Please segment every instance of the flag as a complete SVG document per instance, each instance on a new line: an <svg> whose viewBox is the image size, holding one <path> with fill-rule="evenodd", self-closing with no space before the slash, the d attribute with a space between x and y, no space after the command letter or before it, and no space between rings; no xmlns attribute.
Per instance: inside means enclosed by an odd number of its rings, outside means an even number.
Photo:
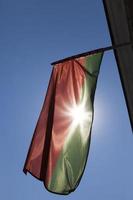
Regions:
<svg viewBox="0 0 133 200"><path fill-rule="evenodd" d="M24 167L24 173L28 172L38 179L43 181L44 185L48 191L60 194L68 194L76 189L80 181L84 171L86 163L90 145L92 123L93 121L93 108L94 96L101 62L104 53L102 52L67 60L54 65L52 72L43 106L36 126Z"/></svg>

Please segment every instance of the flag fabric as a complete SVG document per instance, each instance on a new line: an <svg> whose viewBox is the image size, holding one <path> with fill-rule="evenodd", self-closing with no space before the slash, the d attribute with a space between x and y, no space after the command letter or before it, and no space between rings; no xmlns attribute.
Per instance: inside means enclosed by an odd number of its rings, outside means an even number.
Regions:
<svg viewBox="0 0 133 200"><path fill-rule="evenodd" d="M36 126L24 167L24 173L28 172L38 179L43 181L44 185L48 191L59 194L68 194L76 189L80 181L84 171L89 151L94 110L93 107L95 90L100 67L103 55L103 52L101 52L64 61L53 66L51 76L44 103Z"/></svg>

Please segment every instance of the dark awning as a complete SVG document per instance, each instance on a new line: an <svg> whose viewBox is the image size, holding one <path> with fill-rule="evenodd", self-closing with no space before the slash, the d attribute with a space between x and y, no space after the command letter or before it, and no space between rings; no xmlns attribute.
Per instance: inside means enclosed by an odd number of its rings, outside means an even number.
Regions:
<svg viewBox="0 0 133 200"><path fill-rule="evenodd" d="M112 43L114 45L116 45L128 42L133 42L133 0L103 0L104 7L110 32ZM115 55L121 80L122 85L125 97L129 115L131 123L132 129L133 131L133 47L132 45L128 45L114 50Z"/></svg>

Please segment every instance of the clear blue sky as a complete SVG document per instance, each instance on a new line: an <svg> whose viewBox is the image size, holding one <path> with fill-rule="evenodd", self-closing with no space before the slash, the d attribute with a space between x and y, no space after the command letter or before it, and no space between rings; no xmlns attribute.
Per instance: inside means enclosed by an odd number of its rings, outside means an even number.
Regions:
<svg viewBox="0 0 133 200"><path fill-rule="evenodd" d="M35 126L41 109L48 83L52 67L50 63L55 60L93 49L110 45L111 43L105 16L102 1L96 0L69 0L65 1L61 0L56 1L52 0L0 0L0 161L0 199L5 200L61 200L65 199L74 200L86 199L95 200L133 200L133 137L120 81L114 56L112 51L105 53L101 67L95 99L95 116L94 120L90 153L85 171L79 186L76 191L68 196L61 196L49 193L44 188L42 183L34 178L30 175L26 176L22 173L23 166Z"/></svg>

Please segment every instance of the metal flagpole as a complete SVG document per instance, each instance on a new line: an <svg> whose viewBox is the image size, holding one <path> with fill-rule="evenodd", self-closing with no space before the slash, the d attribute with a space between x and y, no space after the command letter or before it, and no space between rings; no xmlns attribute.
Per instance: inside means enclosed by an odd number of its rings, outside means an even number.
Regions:
<svg viewBox="0 0 133 200"><path fill-rule="evenodd" d="M70 60L71 59L75 59L79 57L86 56L91 54L103 52L112 50L116 49L129 45L133 45L133 43L129 42L121 44L117 45L114 45L106 47L93 50L89 51L79 54L68 57L63 59L59 60L56 61L51 63L51 65L59 64L59 63Z"/></svg>

